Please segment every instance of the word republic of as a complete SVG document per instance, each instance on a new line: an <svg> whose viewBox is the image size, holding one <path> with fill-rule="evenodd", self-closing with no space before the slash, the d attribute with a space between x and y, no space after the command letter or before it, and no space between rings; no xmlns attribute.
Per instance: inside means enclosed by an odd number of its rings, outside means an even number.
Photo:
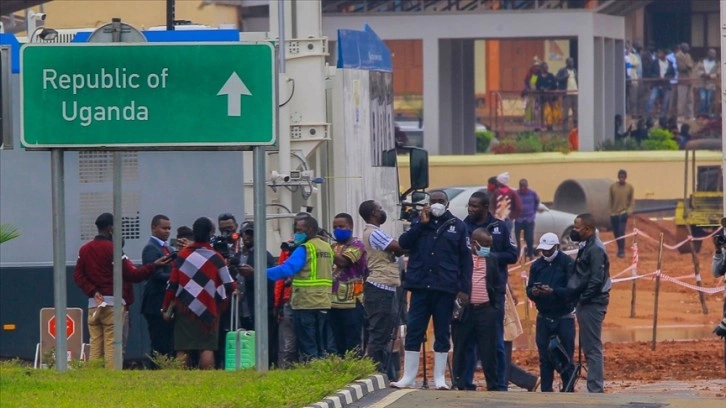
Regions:
<svg viewBox="0 0 726 408"><path fill-rule="evenodd" d="M132 72L127 72L126 68L106 69L102 68L96 73L59 73L54 69L43 69L43 90L70 90L75 97L80 93L87 94L89 90L112 90L124 89L133 90L143 88L149 89L166 88L169 74L168 68L163 68L160 73L140 74ZM149 117L148 107L137 103L132 97L128 101L110 105L83 105L76 99L62 101L61 110L64 120L71 122L78 121L81 126L87 127L95 122L112 121L147 121Z"/></svg>

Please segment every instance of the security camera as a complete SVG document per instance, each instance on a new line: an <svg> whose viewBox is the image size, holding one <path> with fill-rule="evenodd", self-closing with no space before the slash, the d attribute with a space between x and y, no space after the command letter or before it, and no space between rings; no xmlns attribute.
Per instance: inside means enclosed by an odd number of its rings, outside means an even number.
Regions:
<svg viewBox="0 0 726 408"><path fill-rule="evenodd" d="M36 19L34 20L42 21L46 20L47 14L45 13L32 13L31 16L31 18Z"/></svg>
<svg viewBox="0 0 726 408"><path fill-rule="evenodd" d="M272 180L275 181L279 181L286 182L290 181L290 176L287 174L278 173L277 171L272 171L271 176Z"/></svg>

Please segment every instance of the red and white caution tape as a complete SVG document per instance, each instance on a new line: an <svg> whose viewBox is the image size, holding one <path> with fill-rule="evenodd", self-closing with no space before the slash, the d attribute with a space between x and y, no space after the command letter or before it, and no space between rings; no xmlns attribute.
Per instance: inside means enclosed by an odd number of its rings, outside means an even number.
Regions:
<svg viewBox="0 0 726 408"><path fill-rule="evenodd" d="M694 237L689 235L686 239L674 245L669 245L664 243L664 247L671 250L675 250L684 245L690 241L703 241L711 238L723 230L724 228L720 227L712 233L706 236L702 237ZM640 236L653 242L657 243L659 242L656 238L651 237L642 231L634 227L634 233L636 233Z"/></svg>
<svg viewBox="0 0 726 408"><path fill-rule="evenodd" d="M726 291L726 287L722 286L720 287L703 287L683 282L676 278L671 277L665 274L661 274L661 279L665 280L690 289L701 292L709 294L715 294Z"/></svg>

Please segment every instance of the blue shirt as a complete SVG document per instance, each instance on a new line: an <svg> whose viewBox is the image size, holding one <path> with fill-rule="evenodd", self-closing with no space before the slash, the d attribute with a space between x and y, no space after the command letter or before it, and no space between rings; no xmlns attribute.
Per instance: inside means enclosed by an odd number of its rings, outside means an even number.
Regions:
<svg viewBox="0 0 726 408"><path fill-rule="evenodd" d="M305 265L307 257L305 247L301 245L294 250L291 255L283 264L267 269L267 278L274 281L293 276L301 271Z"/></svg>

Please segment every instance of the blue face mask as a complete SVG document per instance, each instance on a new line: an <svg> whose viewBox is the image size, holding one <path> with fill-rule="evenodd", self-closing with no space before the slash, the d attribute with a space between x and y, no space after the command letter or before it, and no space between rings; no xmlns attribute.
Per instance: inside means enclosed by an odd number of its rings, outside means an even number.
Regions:
<svg viewBox="0 0 726 408"><path fill-rule="evenodd" d="M304 243L307 239L307 234L302 232L298 232L294 234L294 241L296 244L300 244Z"/></svg>
<svg viewBox="0 0 726 408"><path fill-rule="evenodd" d="M340 242L344 242L348 241L351 237L352 235L352 231L347 229L340 229L336 228L333 232L336 241Z"/></svg>
<svg viewBox="0 0 726 408"><path fill-rule="evenodd" d="M490 247L481 247L477 248L477 255L480 257L488 257L490 253L491 249Z"/></svg>

